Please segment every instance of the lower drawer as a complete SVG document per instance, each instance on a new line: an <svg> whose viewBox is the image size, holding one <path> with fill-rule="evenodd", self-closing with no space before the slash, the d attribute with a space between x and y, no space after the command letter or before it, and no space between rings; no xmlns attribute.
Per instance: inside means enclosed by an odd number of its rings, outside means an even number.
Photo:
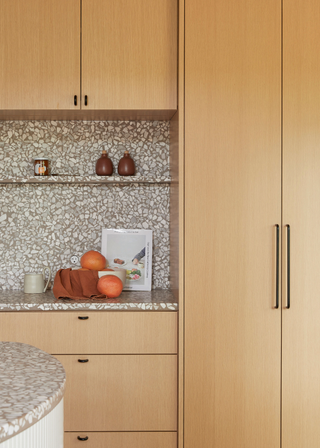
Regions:
<svg viewBox="0 0 320 448"><path fill-rule="evenodd" d="M174 432L116 432L109 433L105 432L89 432L85 433L65 432L64 443L64 448L125 448L177 448L177 434ZM84 439L79 441L78 437Z"/></svg>
<svg viewBox="0 0 320 448"><path fill-rule="evenodd" d="M177 355L56 355L57 359L62 363L66 371L67 383L65 397L65 431L177 431Z"/></svg>

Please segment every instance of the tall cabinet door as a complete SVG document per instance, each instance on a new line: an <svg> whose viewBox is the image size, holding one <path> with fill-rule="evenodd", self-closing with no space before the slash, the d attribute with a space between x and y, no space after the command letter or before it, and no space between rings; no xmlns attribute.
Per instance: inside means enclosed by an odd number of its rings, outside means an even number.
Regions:
<svg viewBox="0 0 320 448"><path fill-rule="evenodd" d="M5 0L0 2L0 109L16 110L69 109L80 109L80 0ZM74 98L75 94L77 98L76 106Z"/></svg>
<svg viewBox="0 0 320 448"><path fill-rule="evenodd" d="M82 0L82 88L83 98L88 97L82 108L87 109L177 109L177 0Z"/></svg>
<svg viewBox="0 0 320 448"><path fill-rule="evenodd" d="M284 24L284 75L283 79L284 97L283 128L284 174L283 225L290 225L290 309L283 308L283 448L318 448L320 444L320 302L319 294L320 290L320 58L320 6L318 0L285 0L283 12ZM284 298L286 299L287 279L285 274L284 279ZM285 256L283 270L287 274L287 260ZM287 253L286 241L284 237L284 252ZM285 236L287 228L283 227ZM284 300L284 307L288 305Z"/></svg>
<svg viewBox="0 0 320 448"><path fill-rule="evenodd" d="M185 334L184 447L251 448L274 448L280 446L280 375L281 307L276 309L276 226L281 220L281 114L280 91L281 87L280 2L276 0L259 1L253 0L185 0L185 293Z"/></svg>

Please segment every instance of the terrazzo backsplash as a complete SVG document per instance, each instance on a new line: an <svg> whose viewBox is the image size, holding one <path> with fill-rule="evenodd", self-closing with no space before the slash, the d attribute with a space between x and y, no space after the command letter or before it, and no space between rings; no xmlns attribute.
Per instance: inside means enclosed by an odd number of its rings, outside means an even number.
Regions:
<svg viewBox="0 0 320 448"><path fill-rule="evenodd" d="M88 250L101 250L101 233L103 228L153 229L153 288L169 289L169 226L170 184L99 185L73 184L30 184L10 183L0 185L0 290L22 290L24 273L40 272L43 266L51 266L53 277L58 269L71 266L70 257L75 254L79 257ZM51 160L51 173L61 175L89 176L95 174L95 164L105 145L116 170L118 162L125 149L129 151L136 164L136 174L152 179L161 176L170 177L169 143L170 123L159 121L138 122L32 121L1 121L0 126L0 179L31 176L33 171L33 157L46 156Z"/></svg>

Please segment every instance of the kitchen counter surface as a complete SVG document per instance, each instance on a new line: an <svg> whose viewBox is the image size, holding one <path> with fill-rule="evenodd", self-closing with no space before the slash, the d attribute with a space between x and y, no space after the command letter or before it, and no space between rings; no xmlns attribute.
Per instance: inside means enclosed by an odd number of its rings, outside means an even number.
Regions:
<svg viewBox="0 0 320 448"><path fill-rule="evenodd" d="M33 311L90 310L96 311L99 310L108 310L159 311L176 311L178 308L178 304L171 290L153 290L149 292L142 292L136 291L124 292L116 299L107 299L103 300L91 299L84 300L56 299L51 291L41 294L26 294L20 291L8 291L0 292L0 311Z"/></svg>
<svg viewBox="0 0 320 448"><path fill-rule="evenodd" d="M23 431L36 423L54 409L63 397L65 389L65 384L66 378L64 369L62 365L57 359L43 351L30 345L12 342L0 342L0 444L4 441Z"/></svg>

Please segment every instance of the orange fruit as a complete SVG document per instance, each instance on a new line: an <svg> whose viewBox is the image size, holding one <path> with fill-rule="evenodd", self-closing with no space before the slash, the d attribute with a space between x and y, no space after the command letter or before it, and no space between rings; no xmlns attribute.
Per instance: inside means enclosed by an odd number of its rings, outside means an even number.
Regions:
<svg viewBox="0 0 320 448"><path fill-rule="evenodd" d="M106 266L106 259L100 252L92 250L90 250L83 255L80 260L81 267L85 269L93 270L97 270L98 271L104 269Z"/></svg>
<svg viewBox="0 0 320 448"><path fill-rule="evenodd" d="M115 298L119 296L121 294L123 287L122 280L121 282L120 278L114 275L105 275L99 279L97 286L97 288L100 293L105 295L110 298Z"/></svg>

